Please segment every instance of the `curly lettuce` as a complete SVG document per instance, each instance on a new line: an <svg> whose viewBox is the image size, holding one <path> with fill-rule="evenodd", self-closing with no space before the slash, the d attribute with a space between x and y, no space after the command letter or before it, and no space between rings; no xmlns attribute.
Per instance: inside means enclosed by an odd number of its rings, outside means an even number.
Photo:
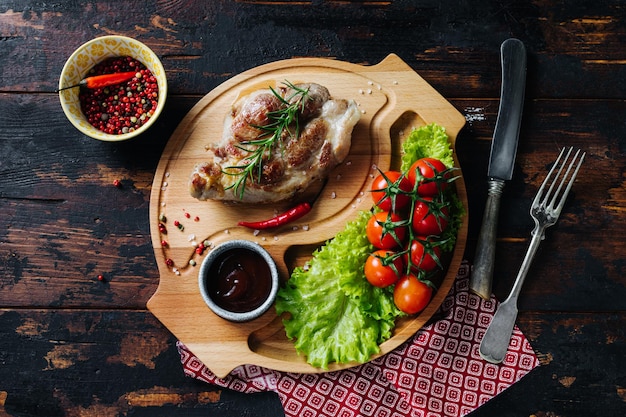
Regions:
<svg viewBox="0 0 626 417"><path fill-rule="evenodd" d="M432 124L413 129L402 145L401 166L401 171L406 172L414 162L421 158L428 157L440 160L446 167L450 168L454 166L453 153L444 127L440 126L433 122Z"/></svg>
<svg viewBox="0 0 626 417"><path fill-rule="evenodd" d="M323 246L314 252L312 260L304 267L296 268L285 286L278 293L276 308L278 315L288 311L291 316L283 321L287 336L295 341L296 351L307 356L307 360L312 366L327 369L329 363L365 362L374 354L380 351L379 344L390 338L397 317L403 314L395 306L391 291L375 287L368 283L363 272L363 264L373 249L365 234L365 228L371 213L359 212L358 219L347 224L346 228Z"/></svg>

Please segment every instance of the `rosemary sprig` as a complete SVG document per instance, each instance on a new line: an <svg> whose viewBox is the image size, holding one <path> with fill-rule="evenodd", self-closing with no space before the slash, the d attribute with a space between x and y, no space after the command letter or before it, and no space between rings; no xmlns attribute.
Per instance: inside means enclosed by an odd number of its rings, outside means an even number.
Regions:
<svg viewBox="0 0 626 417"><path fill-rule="evenodd" d="M298 115L302 113L309 97L309 88L300 88L286 80L285 85L294 91L289 97L282 97L275 89L270 86L270 90L281 102L285 107L266 113L270 122L266 125L260 126L252 125L261 131L257 138L249 141L244 141L235 146L250 154L244 161L244 165L228 166L223 172L228 175L234 175L238 177L234 184L226 188L226 190L233 189L235 194L242 200L248 179L254 181L255 170L257 181L260 182L262 177L264 164L268 159L276 146L282 146L285 131L290 137L299 137L300 129ZM293 124L293 131L289 131Z"/></svg>

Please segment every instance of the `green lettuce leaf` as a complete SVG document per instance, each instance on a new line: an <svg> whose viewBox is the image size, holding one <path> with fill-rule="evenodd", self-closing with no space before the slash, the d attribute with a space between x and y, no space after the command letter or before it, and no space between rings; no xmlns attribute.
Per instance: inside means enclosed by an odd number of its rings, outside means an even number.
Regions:
<svg viewBox="0 0 626 417"><path fill-rule="evenodd" d="M290 312L290 317L283 320L287 336L295 341L296 351L307 356L307 361L313 366L327 369L329 363L366 362L372 355L380 351L379 344L390 337L397 317L402 315L393 302L391 291L374 287L367 282L363 272L363 264L373 249L365 234L365 227L371 214L367 212L360 212L356 220L347 224L346 228L314 253L312 259L305 268L301 267L295 269L286 285L279 291L276 306L277 313Z"/></svg>
<svg viewBox="0 0 626 417"><path fill-rule="evenodd" d="M454 164L451 147L444 127L432 123L432 124L413 129L402 145L401 168L402 173L408 171L412 164L419 159L426 157L430 157L440 160L446 167L451 168Z"/></svg>

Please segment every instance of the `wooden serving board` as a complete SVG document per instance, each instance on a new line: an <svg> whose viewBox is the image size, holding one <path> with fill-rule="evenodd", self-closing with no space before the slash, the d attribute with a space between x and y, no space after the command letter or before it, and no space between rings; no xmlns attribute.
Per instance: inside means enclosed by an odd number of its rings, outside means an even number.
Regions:
<svg viewBox="0 0 626 417"><path fill-rule="evenodd" d="M322 58L293 59L266 64L233 77L202 98L183 120L167 144L156 171L151 194L150 215L152 240L160 275L159 287L148 303L148 309L218 377L223 377L240 364L253 364L281 371L310 373L325 371L311 366L296 352L292 342L286 338L281 320L273 308L260 318L244 324L229 323L212 313L201 298L197 277L204 254L197 254L194 245L206 241L212 245L238 238L258 242L270 252L277 263L283 279L287 279L295 266L303 265L315 249L344 229L347 222L353 220L359 210L369 210L372 205L369 189L378 169L399 168L400 144L413 128L436 122L445 128L453 145L466 120L458 111L397 56L390 55L378 65L364 66ZM295 202L269 206L196 200L189 195L188 181L194 165L204 161L207 145L221 138L225 117L238 97L261 88L276 87L285 82L316 82L326 86L333 97L356 100L363 115L353 132L351 150L345 161L334 170L311 212L294 223L278 229L259 233L237 226L239 220L263 220L291 207ZM439 307L449 290L462 259L467 233L466 215L445 279L427 309L417 316L400 320L391 339L381 345L381 354L391 351L405 341L427 322ZM457 191L467 210L465 186L462 179L456 182ZM356 364L331 364L329 370L347 368ZM166 234L160 231L161 216L165 216Z"/></svg>

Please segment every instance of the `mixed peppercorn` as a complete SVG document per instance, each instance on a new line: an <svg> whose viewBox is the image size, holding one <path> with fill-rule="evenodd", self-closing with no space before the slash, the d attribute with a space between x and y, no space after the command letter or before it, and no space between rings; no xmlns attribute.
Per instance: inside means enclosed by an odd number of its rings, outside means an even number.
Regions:
<svg viewBox="0 0 626 417"><path fill-rule="evenodd" d="M158 103L159 91L157 80L149 69L139 61L131 57L114 57L99 63L90 70L89 76L96 76L108 74L112 76L123 73L135 72L133 77L118 84L94 88L82 87L79 96L82 110L90 124L104 133L116 135L132 132L144 125L153 115Z"/></svg>

